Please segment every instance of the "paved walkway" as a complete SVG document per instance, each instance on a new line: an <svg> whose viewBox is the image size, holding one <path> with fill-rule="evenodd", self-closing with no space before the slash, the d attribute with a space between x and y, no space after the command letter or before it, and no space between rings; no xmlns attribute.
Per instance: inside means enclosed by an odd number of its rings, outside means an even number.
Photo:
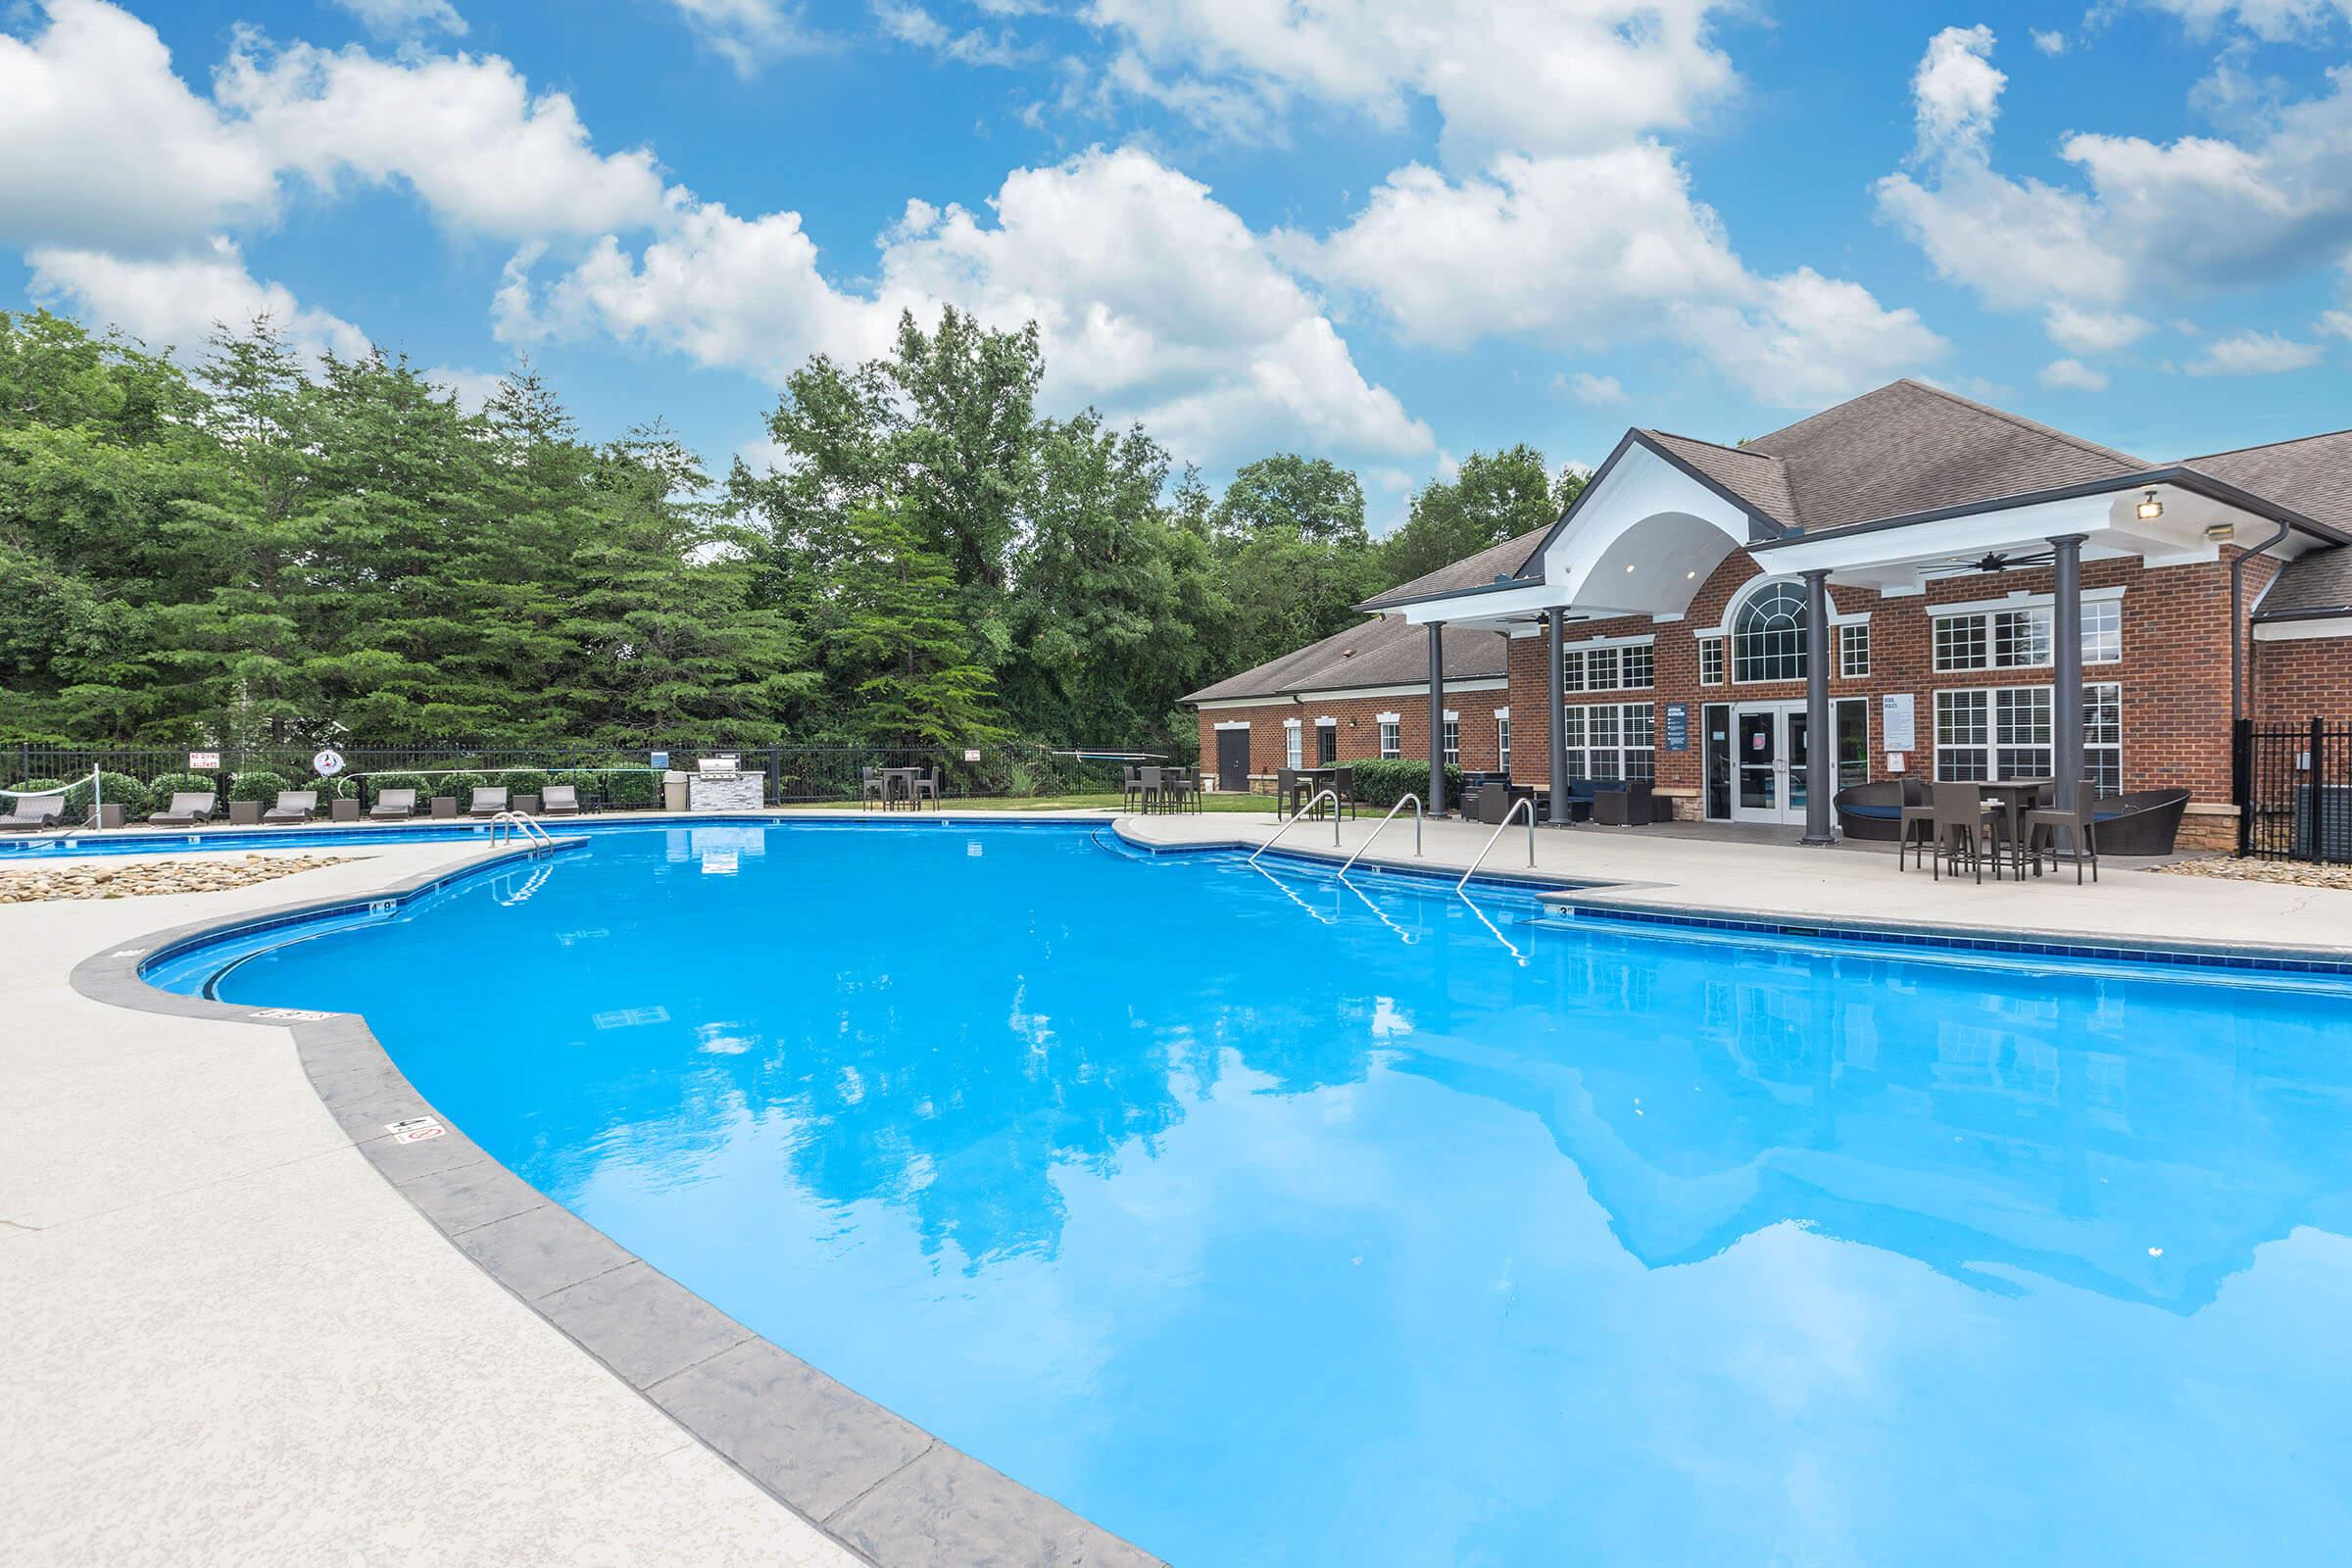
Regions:
<svg viewBox="0 0 2352 1568"><path fill-rule="evenodd" d="M479 852L476 844L371 849L368 858L226 893L0 906L0 1562L45 1565L414 1563L847 1564L854 1560L607 1372L452 1247L364 1159L318 1100L283 1030L134 1013L79 998L66 983L73 964L107 946L188 920L375 887Z"/></svg>

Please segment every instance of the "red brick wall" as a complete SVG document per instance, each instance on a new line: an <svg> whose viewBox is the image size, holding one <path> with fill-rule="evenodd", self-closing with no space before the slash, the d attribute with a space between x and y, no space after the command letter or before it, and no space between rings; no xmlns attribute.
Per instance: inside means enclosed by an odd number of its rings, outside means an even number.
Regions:
<svg viewBox="0 0 2352 1568"><path fill-rule="evenodd" d="M2122 662L2085 666L2085 680L2120 682L2124 688L2123 762L2126 788L2188 787L2198 801L2227 803L2230 794L2228 563L2150 569L2130 563L2099 562L2084 565L2085 587L2124 586ZM1832 590L1835 611L1870 615L1871 675L1860 679L1839 678L1832 664L1831 698L1868 698L1872 777L1883 776L1886 756L1880 731L1883 696L1907 690L1915 695L1917 745L1907 761L1912 774L1933 775L1934 693L1940 689L2046 684L2048 669L1937 673L1933 670L1932 618L1936 607L2051 590L2048 568L1945 578L1930 584L1924 596L1887 599L1861 590ZM1658 788L1696 795L1702 784L1702 709L1705 704L1804 699L1804 682L1698 684L1697 637L1717 626L1733 594L1763 571L1750 557L1735 551L1701 586L1683 620L1659 624L1642 617L1570 625L1567 641L1652 634L1657 684L1651 691L1571 693L1571 701L1649 701L1657 705ZM1514 639L1509 662L1516 782L1548 783L1547 657L1544 638ZM1664 751L1664 706L1675 701L1690 705L1689 751ZM2251 603L2267 562L2248 568Z"/></svg>
<svg viewBox="0 0 2352 1568"><path fill-rule="evenodd" d="M2258 723L2268 726L2307 724L2316 715L2336 726L2352 718L2352 637L2328 637L2256 643L2252 666L2253 699L2250 710Z"/></svg>
<svg viewBox="0 0 2352 1568"><path fill-rule="evenodd" d="M1200 712L1200 766L1210 776L1216 771L1217 723L1247 720L1250 725L1250 773L1271 774L1287 763L1284 720L1297 717L1301 723L1301 756L1305 766L1316 764L1315 720L1325 714L1335 718L1337 759L1344 762L1376 759L1380 756L1377 714L1398 713L1400 756L1425 762L1429 754L1428 701L1425 694L1417 697L1351 698L1328 701L1309 698L1301 704L1284 700L1243 709L1210 710ZM1446 707L1459 714L1459 766L1468 771L1496 771L1498 741L1494 710L1506 706L1507 693L1500 689L1465 690L1447 688ZM1514 773L1522 755L1514 726Z"/></svg>

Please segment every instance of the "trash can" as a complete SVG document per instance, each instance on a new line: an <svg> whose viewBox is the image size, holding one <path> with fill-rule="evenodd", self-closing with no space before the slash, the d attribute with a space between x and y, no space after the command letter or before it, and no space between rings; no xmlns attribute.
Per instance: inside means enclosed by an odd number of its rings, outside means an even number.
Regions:
<svg viewBox="0 0 2352 1568"><path fill-rule="evenodd" d="M677 770L666 770L663 775L663 808L670 812L686 812L689 808L689 783L687 773Z"/></svg>

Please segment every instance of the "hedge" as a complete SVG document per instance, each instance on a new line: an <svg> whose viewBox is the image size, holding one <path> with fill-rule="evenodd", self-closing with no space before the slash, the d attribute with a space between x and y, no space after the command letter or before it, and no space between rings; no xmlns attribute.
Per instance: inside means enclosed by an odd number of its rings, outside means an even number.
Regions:
<svg viewBox="0 0 2352 1568"><path fill-rule="evenodd" d="M1361 805L1383 808L1391 807L1408 793L1426 797L1430 770L1426 760L1383 759L1352 762L1354 796ZM1461 769L1448 763L1444 769L1448 803L1458 799L1461 785ZM1423 802L1426 808L1434 815L1447 808Z"/></svg>
<svg viewBox="0 0 2352 1568"><path fill-rule="evenodd" d="M274 805L279 793L293 788L291 781L283 775L269 770L255 770L236 774L229 788L228 797L231 801L256 802Z"/></svg>
<svg viewBox="0 0 2352 1568"><path fill-rule="evenodd" d="M510 795L542 793L549 780L549 773L533 768L517 768L503 772L494 780L485 781L502 784L510 791Z"/></svg>
<svg viewBox="0 0 2352 1568"><path fill-rule="evenodd" d="M213 793L217 799L220 793L219 780L214 776L202 773L174 772L158 775L148 782L153 804L152 810L167 807L173 793Z"/></svg>
<svg viewBox="0 0 2352 1568"><path fill-rule="evenodd" d="M110 770L101 773L102 793L99 797L105 805L122 807L127 819L143 816L152 809L152 797L148 786L136 778ZM93 790L90 778L85 774L66 788L66 814L71 819L86 819L92 813Z"/></svg>
<svg viewBox="0 0 2352 1568"><path fill-rule="evenodd" d="M319 776L308 779L302 788L317 792L321 802L343 799L359 800L361 791L359 781L353 775L346 773L331 777Z"/></svg>
<svg viewBox="0 0 2352 1568"><path fill-rule="evenodd" d="M385 790L402 789L414 791L418 808L423 810L429 804L429 798L433 792L432 782L423 775L408 772L388 772L369 775L367 780L367 800L370 807L377 803Z"/></svg>

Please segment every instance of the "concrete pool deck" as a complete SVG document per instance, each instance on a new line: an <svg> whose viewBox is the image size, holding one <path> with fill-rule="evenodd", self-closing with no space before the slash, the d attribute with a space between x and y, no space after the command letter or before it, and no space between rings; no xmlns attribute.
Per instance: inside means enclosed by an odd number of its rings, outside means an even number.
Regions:
<svg viewBox="0 0 2352 1568"><path fill-rule="evenodd" d="M836 1564L863 1562L687 1433L459 1250L369 1161L312 1088L286 1028L129 1011L76 994L68 977L80 960L163 929L308 901L364 895L478 856L478 843L368 843L346 863L226 892L0 906L0 1419L13 1460L0 1474L12 1553L39 1563L435 1561ZM2153 875L2111 863L2101 884L1935 882L1876 853L1682 838L1667 830L1538 831L1539 874L1626 885L1591 898L1814 918L1886 919L1981 929L2352 953L2352 894ZM1158 846L1267 839L1273 819L1238 814L1121 818L1121 831ZM1426 863L1466 865L1493 831L1473 824L1429 823ZM1524 871L1526 835L1514 826L1487 863ZM1292 829L1283 846L1333 854L1327 823ZM1411 828L1396 823L1381 839L1381 858L1410 863ZM1376 817L1340 824L1340 855L1362 843Z"/></svg>

